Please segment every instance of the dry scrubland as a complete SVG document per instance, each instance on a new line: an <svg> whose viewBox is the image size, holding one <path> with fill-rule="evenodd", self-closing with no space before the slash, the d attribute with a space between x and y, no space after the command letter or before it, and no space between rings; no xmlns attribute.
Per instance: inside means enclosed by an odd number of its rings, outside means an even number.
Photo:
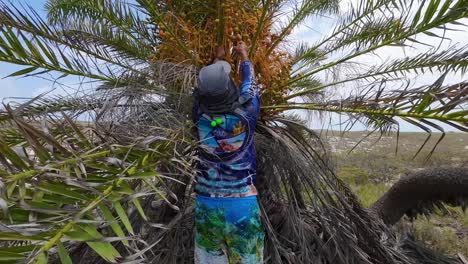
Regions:
<svg viewBox="0 0 468 264"><path fill-rule="evenodd" d="M400 133L398 144L398 152L395 153L397 142L396 134L386 135L379 139L379 134L372 135L362 141L353 151L348 153L358 142L367 135L363 132L348 132L342 135L337 131L329 131L322 134L330 148L340 177L351 185L365 206L368 206L378 199L398 178L403 176L409 171L427 167L447 166L468 166L468 134L458 133L447 133L444 139L437 147L431 157L427 160L428 154L441 135L436 133L432 135L430 140L417 157L413 159L416 152L426 139L427 133ZM446 212L438 211L429 217L421 216L413 222L406 219L399 224L398 228L412 230L417 237L424 241L437 251L452 255L461 253L468 257L468 210L463 212L461 208L448 208Z"/></svg>

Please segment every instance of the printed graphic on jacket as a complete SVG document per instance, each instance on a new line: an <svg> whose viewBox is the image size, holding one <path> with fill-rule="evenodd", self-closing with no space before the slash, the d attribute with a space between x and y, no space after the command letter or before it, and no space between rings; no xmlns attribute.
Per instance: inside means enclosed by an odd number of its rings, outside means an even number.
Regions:
<svg viewBox="0 0 468 264"><path fill-rule="evenodd" d="M212 116L204 114L199 120L198 125L198 129L201 146L209 153L217 155L221 154L230 153L237 151L242 147L246 138L246 129L241 120L236 116L231 114L213 115ZM212 122L220 121L221 120L221 124L212 125Z"/></svg>

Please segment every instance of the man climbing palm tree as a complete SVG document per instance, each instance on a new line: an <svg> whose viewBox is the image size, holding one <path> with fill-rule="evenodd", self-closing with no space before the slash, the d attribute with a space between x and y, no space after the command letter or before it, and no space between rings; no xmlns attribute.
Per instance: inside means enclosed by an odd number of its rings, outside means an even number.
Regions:
<svg viewBox="0 0 468 264"><path fill-rule="evenodd" d="M197 194L195 217L195 263L263 263L263 251L264 235L257 198L257 191L254 185L256 172L256 158L253 140L254 131L259 114L259 100L258 89L254 82L254 75L252 63L248 60L247 47L242 41L234 49L241 61L242 81L239 90L230 77L231 66L224 60L225 50L219 47L215 55L214 63L201 69L199 74L198 87L195 92L195 101L193 115L198 130L199 142L199 159L196 190Z"/></svg>

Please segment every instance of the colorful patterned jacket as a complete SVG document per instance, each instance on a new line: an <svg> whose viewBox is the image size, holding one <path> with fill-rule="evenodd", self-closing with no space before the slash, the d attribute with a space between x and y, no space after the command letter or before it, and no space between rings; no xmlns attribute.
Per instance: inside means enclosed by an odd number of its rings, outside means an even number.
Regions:
<svg viewBox="0 0 468 264"><path fill-rule="evenodd" d="M233 113L219 114L206 114L201 112L198 106L198 102L195 102L193 108L193 119L197 127L199 140L199 159L197 167L197 182L195 190L199 195L215 197L242 197L256 195L257 193L254 185L256 176L256 155L254 145L254 133L259 113L260 106L258 88L254 80L254 73L251 61L244 61L241 65L242 80L240 88L239 106ZM219 121L215 127L213 121Z"/></svg>

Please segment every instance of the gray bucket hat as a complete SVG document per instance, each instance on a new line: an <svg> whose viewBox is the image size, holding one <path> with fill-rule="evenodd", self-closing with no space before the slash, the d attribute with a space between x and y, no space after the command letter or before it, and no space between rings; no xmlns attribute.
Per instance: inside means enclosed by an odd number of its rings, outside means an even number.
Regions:
<svg viewBox="0 0 468 264"><path fill-rule="evenodd" d="M231 67L226 61L219 61L215 63L202 68L199 73L198 82L198 87L196 91L197 98L199 101L201 111L205 113L225 113L233 111L238 106L239 90L230 77Z"/></svg>

